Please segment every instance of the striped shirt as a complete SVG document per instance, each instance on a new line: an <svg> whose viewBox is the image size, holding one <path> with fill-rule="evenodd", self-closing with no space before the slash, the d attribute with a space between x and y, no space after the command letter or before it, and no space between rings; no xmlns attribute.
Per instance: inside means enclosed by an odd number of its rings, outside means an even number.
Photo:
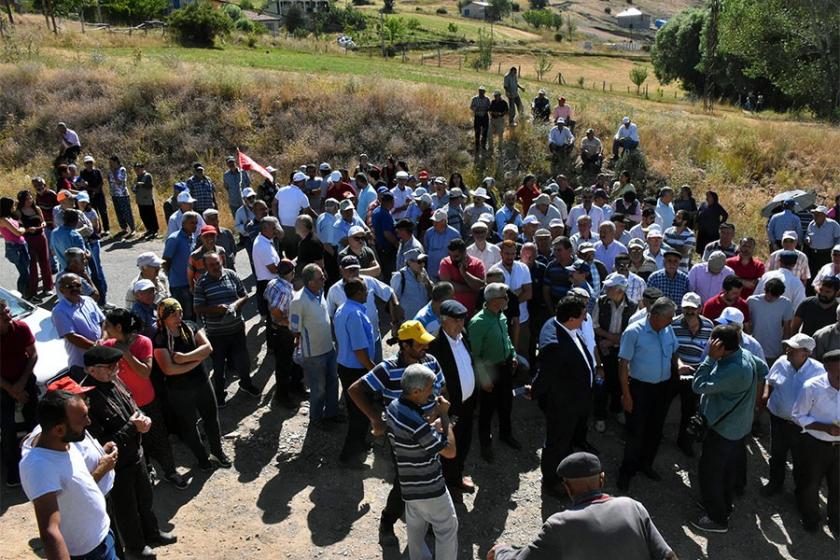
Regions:
<svg viewBox="0 0 840 560"><path fill-rule="evenodd" d="M240 298L246 296L247 292L238 276L233 271L223 268L219 279L215 279L209 274L203 274L196 283L194 290L194 306L214 306L231 304ZM237 313L211 314L203 316L203 324L208 334L218 335L236 333L245 326L241 314Z"/></svg>
<svg viewBox="0 0 840 560"><path fill-rule="evenodd" d="M403 500L407 501L435 498L447 493L438 452L448 445L447 434L436 432L423 415L423 409L406 399L400 398L391 402L386 409L386 421L389 438L396 461L397 473Z"/></svg>
<svg viewBox="0 0 840 560"><path fill-rule="evenodd" d="M404 370L408 365L402 359L402 355L398 354L395 358L382 361L361 378L372 391L381 395L383 405L387 406L393 401L399 399L402 394L401 381ZM433 392L429 402L422 406L423 413L431 411L435 405L435 397L441 394L441 390L445 384L445 379L439 364L434 356L426 355L421 364L429 368L436 376Z"/></svg>
<svg viewBox="0 0 840 560"><path fill-rule="evenodd" d="M686 228L680 233L676 227L670 227L664 231L664 243L683 254L680 264L680 269L687 271L691 268L691 256L696 243L695 235L691 229Z"/></svg>
<svg viewBox="0 0 840 560"><path fill-rule="evenodd" d="M693 334L689 328L682 315L675 318L671 324L678 342L677 355L680 360L687 365L695 367L701 363L707 352L707 346L714 326L713 322L706 318L701 316L699 317L700 327L697 333Z"/></svg>

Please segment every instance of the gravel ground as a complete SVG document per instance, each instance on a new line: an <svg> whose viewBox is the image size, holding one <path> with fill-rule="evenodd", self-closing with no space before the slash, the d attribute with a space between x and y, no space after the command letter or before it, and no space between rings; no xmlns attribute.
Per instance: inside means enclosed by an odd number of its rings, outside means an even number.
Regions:
<svg viewBox="0 0 840 560"><path fill-rule="evenodd" d="M397 559L407 557L404 524L396 524L400 547L382 549L377 542L378 519L389 490L392 468L382 441L375 441L365 470L344 470L336 463L344 432L343 425L327 431L308 428L306 402L296 411L271 406L273 361L266 356L254 323L255 305L249 302L249 347L258 367L254 381L265 389L259 399L237 393L220 413L226 451L234 461L234 468L211 473L191 472L195 462L182 444L173 444L182 472L195 475L190 488L182 492L163 482L155 490L155 510L164 529L172 529L179 539L175 545L157 549L161 558L228 558L232 557ZM790 481L784 493L771 499L760 498L758 488L767 472L768 435L749 441L749 485L745 496L737 500L729 534L710 536L696 533L687 522L701 513L694 502L697 459L687 459L674 445L677 430L674 405L656 464L664 480L656 484L642 477L634 478L629 495L645 504L661 533L680 558L745 559L825 559L838 557L838 542L826 531L812 536L800 528ZM516 452L497 446L495 465L481 462L476 444L466 464L478 488L475 494L465 496L463 505L458 505L461 559L483 558L496 541L523 545L534 538L543 519L569 504L540 496L539 449L543 434L542 417L533 402L517 399L514 408L514 429L525 450ZM43 555L31 506L20 490L3 487L0 497L0 559L20 559ZM135 271L134 258L142 251L162 249L161 241L142 243L115 243L104 247L105 266L111 291L109 301L119 304ZM606 434L591 433L589 441L599 449L607 474L607 492L616 492L614 483L623 448L620 425L609 423ZM0 284L14 287L13 269L4 259L0 265ZM244 277L251 276L243 253L236 268ZM254 289L250 277L245 284Z"/></svg>

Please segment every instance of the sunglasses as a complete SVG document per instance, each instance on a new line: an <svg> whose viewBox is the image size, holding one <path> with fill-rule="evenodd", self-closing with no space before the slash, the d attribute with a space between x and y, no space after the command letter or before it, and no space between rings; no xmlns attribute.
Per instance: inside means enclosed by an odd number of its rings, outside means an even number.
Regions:
<svg viewBox="0 0 840 560"><path fill-rule="evenodd" d="M362 241L366 240L366 237L364 236L355 236L351 238L354 239L358 241Z"/></svg>

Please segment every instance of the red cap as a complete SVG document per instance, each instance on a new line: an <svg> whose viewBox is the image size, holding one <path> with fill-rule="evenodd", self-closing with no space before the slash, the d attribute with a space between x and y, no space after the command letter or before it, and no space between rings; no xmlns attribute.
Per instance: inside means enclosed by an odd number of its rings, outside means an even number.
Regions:
<svg viewBox="0 0 840 560"><path fill-rule="evenodd" d="M213 234L218 234L218 231L214 226L210 225L206 225L201 228L200 232L200 236L204 236L204 235L212 233Z"/></svg>
<svg viewBox="0 0 840 560"><path fill-rule="evenodd" d="M429 173L425 170L423 170L419 172L417 177L421 180L424 180L429 178Z"/></svg>
<svg viewBox="0 0 840 560"><path fill-rule="evenodd" d="M47 386L48 391L56 391L60 390L75 394L82 394L94 389L96 387L88 387L79 385L76 381L66 375L65 377L60 378Z"/></svg>

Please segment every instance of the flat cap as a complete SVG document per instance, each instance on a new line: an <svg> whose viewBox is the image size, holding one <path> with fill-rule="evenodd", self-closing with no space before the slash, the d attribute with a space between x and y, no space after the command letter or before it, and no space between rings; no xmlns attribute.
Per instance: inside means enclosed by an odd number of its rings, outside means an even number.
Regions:
<svg viewBox="0 0 840 560"><path fill-rule="evenodd" d="M468 312L466 307L462 304L454 299L443 301L440 308L440 315L460 319L466 318Z"/></svg>
<svg viewBox="0 0 840 560"><path fill-rule="evenodd" d="M113 347L99 345L95 345L89 349L84 354L84 366L90 366L102 364L112 364L116 363L123 357L123 352Z"/></svg>
<svg viewBox="0 0 840 560"><path fill-rule="evenodd" d="M566 479L575 479L586 478L603 473L601 463L597 456L593 454L585 452L576 452L566 457L559 465L556 472L559 477Z"/></svg>
<svg viewBox="0 0 840 560"><path fill-rule="evenodd" d="M663 292L659 289L654 287L649 287L644 290L643 294L643 298L647 301L654 301L659 298L663 296Z"/></svg>
<svg viewBox="0 0 840 560"><path fill-rule="evenodd" d="M836 362L840 361L840 349L835 349L837 350L832 350L824 354L822 359L823 363Z"/></svg>

